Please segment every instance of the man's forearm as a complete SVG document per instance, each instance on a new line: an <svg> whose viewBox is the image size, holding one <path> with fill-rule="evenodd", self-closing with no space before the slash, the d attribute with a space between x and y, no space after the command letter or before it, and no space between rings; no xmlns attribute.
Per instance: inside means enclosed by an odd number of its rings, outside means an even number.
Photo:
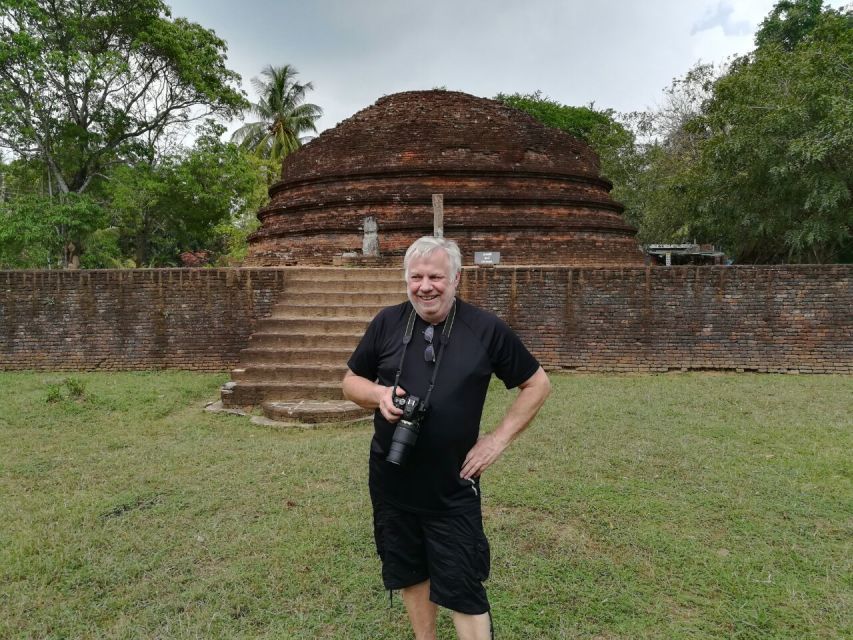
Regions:
<svg viewBox="0 0 853 640"><path fill-rule="evenodd" d="M379 409L384 418L392 423L397 421L403 412L394 405L391 397L392 389L359 376L351 371L347 371L342 382L342 390L345 398L366 409ZM397 396L405 395L405 391L401 387L397 387Z"/></svg>
<svg viewBox="0 0 853 640"><path fill-rule="evenodd" d="M530 423L541 408L550 392L550 381L544 371L540 368L530 380L528 384L523 387L498 426L493 430L492 435L506 446L512 442Z"/></svg>
<svg viewBox="0 0 853 640"><path fill-rule="evenodd" d="M384 387L367 379L348 371L343 380L342 387L343 393L345 398L353 402L366 409L375 409L379 406L380 400Z"/></svg>
<svg viewBox="0 0 853 640"><path fill-rule="evenodd" d="M534 375L520 386L520 392L499 425L494 431L479 439L467 455L460 472L460 477L467 479L477 477L497 459L511 442L527 427L538 412L550 392L550 381L541 366Z"/></svg>

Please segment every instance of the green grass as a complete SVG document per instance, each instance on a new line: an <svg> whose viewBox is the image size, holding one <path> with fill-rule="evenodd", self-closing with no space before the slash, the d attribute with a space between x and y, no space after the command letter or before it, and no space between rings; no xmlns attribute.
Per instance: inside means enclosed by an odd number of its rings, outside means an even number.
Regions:
<svg viewBox="0 0 853 640"><path fill-rule="evenodd" d="M554 392L536 423L486 475L483 482L485 521L494 552L489 587L499 639L582 638L844 638L853 636L851 544L853 537L853 378L840 376L684 375L649 376L553 376ZM0 373L0 638L361 638L373 640L411 638L399 597L390 612L372 542L365 469L371 426L281 431L251 426L245 418L203 413L204 400L214 399L223 376L174 373L99 374ZM494 384L483 424L493 425L513 395ZM449 616L441 614L440 638L453 638Z"/></svg>

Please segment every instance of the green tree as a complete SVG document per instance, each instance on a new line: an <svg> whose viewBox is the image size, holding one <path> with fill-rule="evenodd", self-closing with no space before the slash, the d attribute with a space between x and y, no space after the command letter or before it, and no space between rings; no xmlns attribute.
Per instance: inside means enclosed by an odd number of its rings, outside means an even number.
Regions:
<svg viewBox="0 0 853 640"><path fill-rule="evenodd" d="M181 251L207 249L217 254L237 250L234 239L267 198L265 175L258 165L259 161L232 143L221 142L220 136L225 129L220 125L208 122L193 148L152 163L129 164L115 169L104 189L104 197L109 203L114 216L114 224L120 231L119 244L138 266L156 266L177 265Z"/></svg>
<svg viewBox="0 0 853 640"><path fill-rule="evenodd" d="M637 191L641 218L641 237L646 241L695 241L719 244L739 262L760 263L787 262L826 262L853 259L853 95L853 16L849 10L836 11L811 0L781 1L775 6L756 34L756 50L731 61L721 73L699 64L669 90L664 108L634 119L638 137L644 140Z"/></svg>
<svg viewBox="0 0 853 640"><path fill-rule="evenodd" d="M720 239L734 249L741 262L825 262L837 260L850 251L853 228L853 95L853 13L825 9L815 14L812 0L779 3L758 33L756 51L734 62L729 72L715 83L713 98L708 102L703 119L711 133L703 149L700 175L703 194L697 228ZM782 6L787 7L784 19L777 17Z"/></svg>
<svg viewBox="0 0 853 640"><path fill-rule="evenodd" d="M27 158L40 158L46 165L58 193L84 193L96 177L104 175L112 165L151 157L156 144L177 128L212 114L233 117L243 108L246 102L234 85L240 77L225 67L225 43L208 30L184 19L171 19L168 7L160 0L78 0L70 3L51 0L0 0L0 144Z"/></svg>
<svg viewBox="0 0 853 640"><path fill-rule="evenodd" d="M769 15L765 18L755 36L755 44L760 49L772 45L777 45L790 52L806 37L814 31L820 21L823 8L823 0L781 0L774 6Z"/></svg>
<svg viewBox="0 0 853 640"><path fill-rule="evenodd" d="M70 193L47 197L35 194L26 194L9 201L0 203L0 266L7 268L61 268L81 266L78 257L86 244L97 242L95 235L98 229L107 226L107 215L102 206L87 194Z"/></svg>
<svg viewBox="0 0 853 640"><path fill-rule="evenodd" d="M713 92L714 83L724 70L708 64L698 63L682 77L674 79L665 91L660 107L653 111L626 114L625 118L640 141L625 181L622 197L629 204L632 220L639 228L639 238L642 243L683 242L697 239L695 226L696 214L701 202L701 191L699 187L700 164L705 143L709 136L704 117L704 109Z"/></svg>
<svg viewBox="0 0 853 640"><path fill-rule="evenodd" d="M252 82L260 101L251 105L247 112L260 120L247 123L234 132L232 140L241 146L270 161L276 167L276 174L280 168L282 159L300 147L305 133L316 132L316 121L323 113L319 106L305 102L306 93L314 88L311 82L301 84L296 81L297 71L291 64L279 67L269 66L262 71L263 80L253 77Z"/></svg>

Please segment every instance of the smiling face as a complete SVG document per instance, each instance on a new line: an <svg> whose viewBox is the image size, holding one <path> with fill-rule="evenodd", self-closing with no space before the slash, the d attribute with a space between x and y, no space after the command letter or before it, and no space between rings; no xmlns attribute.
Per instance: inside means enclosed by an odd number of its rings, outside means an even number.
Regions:
<svg viewBox="0 0 853 640"><path fill-rule="evenodd" d="M407 285L409 299L420 317L431 324L436 324L444 320L448 314L454 299L459 280L459 273L450 279L450 260L445 249L435 249L430 254L412 258L408 266Z"/></svg>

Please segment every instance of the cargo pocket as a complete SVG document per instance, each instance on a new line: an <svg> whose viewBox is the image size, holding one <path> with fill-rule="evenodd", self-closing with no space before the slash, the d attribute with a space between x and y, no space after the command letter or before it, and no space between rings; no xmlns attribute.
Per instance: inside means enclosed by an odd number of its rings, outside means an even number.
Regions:
<svg viewBox="0 0 853 640"><path fill-rule="evenodd" d="M386 528L383 514L378 510L374 510L373 524L374 536L374 540L377 553L381 560L384 561L386 544L385 543L385 534Z"/></svg>
<svg viewBox="0 0 853 640"><path fill-rule="evenodd" d="M477 579L482 582L486 580L489 576L490 570L490 546L487 538L484 535L475 542L476 556L474 560L474 568L477 575Z"/></svg>

